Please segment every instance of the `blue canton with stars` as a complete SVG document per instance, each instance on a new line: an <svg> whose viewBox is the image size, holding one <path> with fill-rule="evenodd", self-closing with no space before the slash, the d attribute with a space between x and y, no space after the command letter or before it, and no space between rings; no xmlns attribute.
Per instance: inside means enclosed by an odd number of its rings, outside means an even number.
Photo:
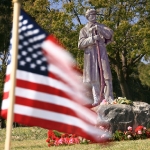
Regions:
<svg viewBox="0 0 150 150"><path fill-rule="evenodd" d="M48 73L47 61L43 54L41 49L41 45L44 40L48 34L44 31L43 30L29 15L22 10L21 11L19 18L19 34L18 57L18 70L22 70L34 73L43 75L47 75Z"/></svg>

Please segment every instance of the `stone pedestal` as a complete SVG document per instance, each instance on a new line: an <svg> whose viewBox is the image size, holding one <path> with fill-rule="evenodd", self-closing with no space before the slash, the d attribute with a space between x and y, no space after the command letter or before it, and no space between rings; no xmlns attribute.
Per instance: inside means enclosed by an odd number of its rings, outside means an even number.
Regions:
<svg viewBox="0 0 150 150"><path fill-rule="evenodd" d="M101 105L97 107L93 108L93 110L97 112L98 117L97 120L98 126L106 126L106 125L110 127L110 129L112 132L113 133L117 130L126 131L128 126L132 126L134 130L138 125L141 125L147 127L148 123L150 123L150 105L144 102L133 102L133 104L132 106L124 104L117 104Z"/></svg>

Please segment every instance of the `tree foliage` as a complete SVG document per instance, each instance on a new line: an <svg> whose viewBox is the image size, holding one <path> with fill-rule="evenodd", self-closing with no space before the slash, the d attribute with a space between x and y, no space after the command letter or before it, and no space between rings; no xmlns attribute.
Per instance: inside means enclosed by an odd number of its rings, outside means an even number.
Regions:
<svg viewBox="0 0 150 150"><path fill-rule="evenodd" d="M139 77L143 85L146 85L150 87L150 63L148 64L143 64L143 63L139 65L138 69L139 73Z"/></svg>
<svg viewBox="0 0 150 150"><path fill-rule="evenodd" d="M11 1L7 0L0 0L0 61L1 61L3 65L4 64L6 65L7 57L9 55L7 55L9 44L10 38L10 34L12 23L12 8ZM0 69L3 73L3 66L2 67L1 65Z"/></svg>
<svg viewBox="0 0 150 150"><path fill-rule="evenodd" d="M11 1L7 0L0 0L0 60L1 64L0 69L0 98L1 96L2 98L3 86L4 79L6 66L7 65L8 51L9 44L10 38L11 25L12 21L11 22L12 18L12 8ZM0 105L1 103L1 98L0 99Z"/></svg>
<svg viewBox="0 0 150 150"><path fill-rule="evenodd" d="M0 0L0 64L1 62L0 69L0 107L1 109L1 104L3 93L3 89L5 73L7 63L8 55L8 50L10 38L11 25L12 21L11 22L12 18L12 8L11 1L9 0ZM4 127L4 120L0 118L0 127Z"/></svg>

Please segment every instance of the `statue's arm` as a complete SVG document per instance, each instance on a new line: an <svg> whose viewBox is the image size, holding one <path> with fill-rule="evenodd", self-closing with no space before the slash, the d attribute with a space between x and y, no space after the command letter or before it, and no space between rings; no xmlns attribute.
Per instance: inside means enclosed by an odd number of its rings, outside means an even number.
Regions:
<svg viewBox="0 0 150 150"><path fill-rule="evenodd" d="M112 30L106 26L102 24L98 26L98 29L100 33L105 39L112 40L113 34L113 30Z"/></svg>
<svg viewBox="0 0 150 150"><path fill-rule="evenodd" d="M91 45L95 44L95 41L91 35L89 38L85 30L81 30L79 36L78 47L79 49L83 49L83 50L87 47Z"/></svg>

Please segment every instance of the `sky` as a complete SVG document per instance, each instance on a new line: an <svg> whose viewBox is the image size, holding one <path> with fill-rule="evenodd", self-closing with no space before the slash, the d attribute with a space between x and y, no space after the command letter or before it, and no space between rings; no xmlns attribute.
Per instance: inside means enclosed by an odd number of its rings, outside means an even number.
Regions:
<svg viewBox="0 0 150 150"><path fill-rule="evenodd" d="M50 7L51 8L58 9L60 12L62 10L62 6L63 2L62 1L58 3L57 2L57 6L55 2L55 4L51 4ZM79 16L80 20L82 24L86 24L87 22L87 18L86 20L85 16ZM75 24L78 24L78 22L76 18L73 19L73 20ZM51 0L49 0L49 1L50 1Z"/></svg>

